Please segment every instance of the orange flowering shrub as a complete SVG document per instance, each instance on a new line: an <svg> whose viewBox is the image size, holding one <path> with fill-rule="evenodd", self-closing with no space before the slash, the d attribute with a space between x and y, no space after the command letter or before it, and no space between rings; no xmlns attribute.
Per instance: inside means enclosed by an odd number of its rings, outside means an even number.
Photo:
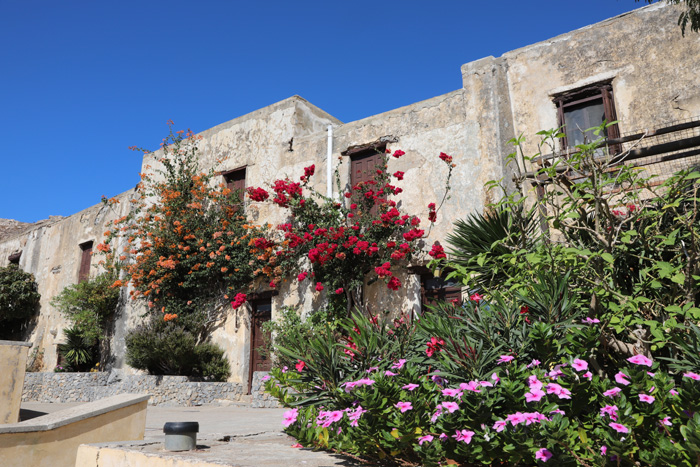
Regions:
<svg viewBox="0 0 700 467"><path fill-rule="evenodd" d="M244 288L250 283L258 260L250 253L249 240L261 234L260 229L247 225L238 208L239 196L222 185L214 185L214 172L200 172L197 163L199 137L191 132L172 132L172 124L169 135L163 141L161 151L155 154L157 167L142 174L136 199L129 214L114 221L114 226L106 233L106 240L96 248L108 255L107 265L111 268L122 268L126 274L126 279L117 282L114 286L132 285L131 298L145 300L157 318L176 322L201 340L207 337L209 327L217 318L215 301L223 302L230 291Z"/></svg>

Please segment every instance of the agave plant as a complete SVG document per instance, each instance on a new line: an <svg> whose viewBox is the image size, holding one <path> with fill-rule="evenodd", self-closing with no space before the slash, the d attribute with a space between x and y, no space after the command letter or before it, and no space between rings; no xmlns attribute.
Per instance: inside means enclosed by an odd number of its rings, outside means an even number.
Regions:
<svg viewBox="0 0 700 467"><path fill-rule="evenodd" d="M71 367L78 369L91 366L94 358L95 344L94 340L84 336L76 327L64 329L64 334L66 338L66 342L58 345L59 352Z"/></svg>
<svg viewBox="0 0 700 467"><path fill-rule="evenodd" d="M452 261L466 270L470 274L477 285L485 289L491 289L504 282L508 276L507 272L510 267L505 260L507 256L516 251L530 250L537 240L535 234L537 226L532 212L527 212L519 205L512 209L506 207L502 205L496 205L491 211L485 214L477 213L472 214L465 219L456 221L454 233L447 236Z"/></svg>

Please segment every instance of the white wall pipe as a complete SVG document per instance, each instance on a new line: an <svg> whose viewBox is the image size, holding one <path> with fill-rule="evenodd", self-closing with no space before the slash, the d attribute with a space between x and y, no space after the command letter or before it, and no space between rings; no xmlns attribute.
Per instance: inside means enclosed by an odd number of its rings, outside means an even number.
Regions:
<svg viewBox="0 0 700 467"><path fill-rule="evenodd" d="M332 199L333 195L333 177L332 162L333 140L333 126L329 124L327 127L327 197Z"/></svg>

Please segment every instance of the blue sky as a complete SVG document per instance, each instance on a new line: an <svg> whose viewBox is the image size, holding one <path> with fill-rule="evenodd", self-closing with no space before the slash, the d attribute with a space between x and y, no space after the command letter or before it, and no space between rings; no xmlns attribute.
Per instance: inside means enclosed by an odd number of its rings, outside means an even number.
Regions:
<svg viewBox="0 0 700 467"><path fill-rule="evenodd" d="M118 2L70 0L66 1L0 0L0 126L5 136L1 146L0 217L32 222L54 215L70 215L133 187L139 181L140 156L126 148L133 145L155 149L167 132L166 120L173 119L177 129L200 131L297 94L346 123L461 88L461 64L544 40L642 6L633 0L451 1L325 1L123 0Z"/></svg>

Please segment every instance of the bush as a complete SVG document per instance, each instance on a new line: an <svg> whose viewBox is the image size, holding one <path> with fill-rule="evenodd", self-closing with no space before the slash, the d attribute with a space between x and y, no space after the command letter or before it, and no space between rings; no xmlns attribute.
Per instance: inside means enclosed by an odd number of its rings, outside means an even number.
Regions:
<svg viewBox="0 0 700 467"><path fill-rule="evenodd" d="M14 263L0 269L0 338L7 339L17 338L17 334L21 331L22 326L36 313L41 295L37 291L37 285L32 274L24 272Z"/></svg>
<svg viewBox="0 0 700 467"><path fill-rule="evenodd" d="M550 465L695 465L700 449L700 376L693 372L671 373L663 363L638 356L617 362L609 377L595 370L585 351L599 335L599 329L585 318L561 327L547 323L548 314L537 310L519 313L519 302L502 299L491 304L478 297L459 308L446 305L412 324L397 322L389 328L358 316L340 323L347 336L331 339L324 330L300 345L300 352L277 348L298 362L294 369L275 368L266 388L292 409L285 414L286 431L305 446L349 453L367 459L384 459L407 465L531 465L550 460ZM480 323L489 320L488 331ZM508 316L492 319L511 310ZM347 346L351 337L355 347Z"/></svg>
<svg viewBox="0 0 700 467"><path fill-rule="evenodd" d="M87 337L76 327L63 329L64 334L67 342L58 345L58 352L68 365L68 368L73 371L89 371L97 361L96 357L99 355L99 349L96 341Z"/></svg>
<svg viewBox="0 0 700 467"><path fill-rule="evenodd" d="M65 288L51 300L51 304L73 323L72 330L85 340L91 345L95 345L104 338L106 325L109 319L114 313L118 304L119 296L119 288L111 287L115 280L115 275L108 273L104 273L93 278Z"/></svg>
<svg viewBox="0 0 700 467"><path fill-rule="evenodd" d="M230 375L230 366L224 356L224 352L216 345L208 342L198 343L194 335L172 321L166 322L156 318L130 332L126 339L127 353L127 363L134 368L144 370L150 374L159 375L176 375L198 377L215 381L225 381Z"/></svg>

